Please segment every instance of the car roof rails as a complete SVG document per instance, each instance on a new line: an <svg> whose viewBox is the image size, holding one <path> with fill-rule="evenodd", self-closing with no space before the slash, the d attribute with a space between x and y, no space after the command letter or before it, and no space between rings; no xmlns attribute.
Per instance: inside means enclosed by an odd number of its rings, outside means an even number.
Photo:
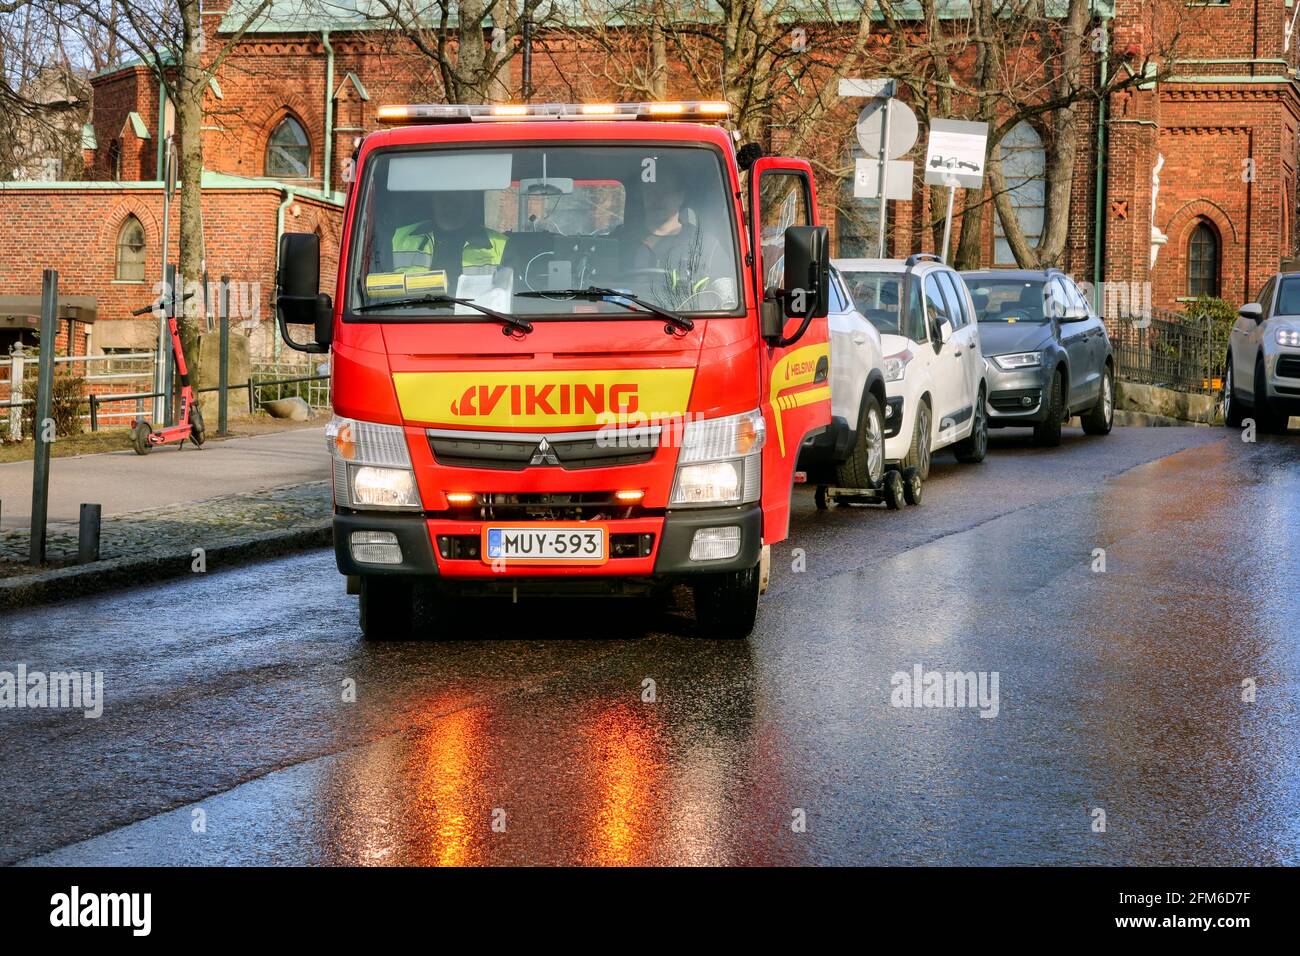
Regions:
<svg viewBox="0 0 1300 956"><path fill-rule="evenodd" d="M942 263L943 261L941 257L935 253L923 252L919 252L913 254L908 257L905 263L909 270L917 264L923 259L927 259Z"/></svg>

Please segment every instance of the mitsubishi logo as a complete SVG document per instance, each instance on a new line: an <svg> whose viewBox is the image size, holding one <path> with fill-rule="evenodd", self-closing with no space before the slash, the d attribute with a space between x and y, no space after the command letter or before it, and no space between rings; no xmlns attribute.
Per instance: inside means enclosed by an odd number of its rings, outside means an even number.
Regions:
<svg viewBox="0 0 1300 956"><path fill-rule="evenodd" d="M547 465L554 466L558 466L560 462L547 438L543 437L538 444L530 461L530 466Z"/></svg>

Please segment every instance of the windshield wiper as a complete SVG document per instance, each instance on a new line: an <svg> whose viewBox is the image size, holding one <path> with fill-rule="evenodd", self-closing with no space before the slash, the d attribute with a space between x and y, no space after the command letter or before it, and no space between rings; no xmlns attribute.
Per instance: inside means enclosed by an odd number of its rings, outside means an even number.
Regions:
<svg viewBox="0 0 1300 956"><path fill-rule="evenodd" d="M395 308L429 305L465 305L504 324L503 333L508 334L514 329L527 333L533 332L533 323L520 317L486 307L468 298L432 294L370 303L354 307L353 311L360 313Z"/></svg>
<svg viewBox="0 0 1300 956"><path fill-rule="evenodd" d="M694 320L649 302L629 293L610 288L592 286L588 288L546 291L527 291L514 293L518 297L541 298L579 298L610 302L624 307L632 311L637 311L633 306L668 321L684 331L691 331L694 327Z"/></svg>

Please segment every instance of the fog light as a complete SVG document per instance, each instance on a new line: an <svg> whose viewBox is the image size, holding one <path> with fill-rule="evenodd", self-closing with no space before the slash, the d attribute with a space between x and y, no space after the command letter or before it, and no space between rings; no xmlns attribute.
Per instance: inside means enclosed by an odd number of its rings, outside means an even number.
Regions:
<svg viewBox="0 0 1300 956"><path fill-rule="evenodd" d="M620 490L615 492L615 499L623 503L633 503L640 502L644 496L643 490Z"/></svg>
<svg viewBox="0 0 1300 956"><path fill-rule="evenodd" d="M1035 399L1031 396L1027 395L1026 396L1022 396L1021 401L1022 406L1031 406L1035 403Z"/></svg>
<svg viewBox="0 0 1300 956"><path fill-rule="evenodd" d="M694 535L689 555L691 561L707 561L733 558L739 553L741 545L741 530L739 526L699 528Z"/></svg>
<svg viewBox="0 0 1300 956"><path fill-rule="evenodd" d="M359 563L393 565L402 563L402 551L395 533L383 531L352 531L349 540L350 549L353 560Z"/></svg>
<svg viewBox="0 0 1300 956"><path fill-rule="evenodd" d="M450 505L466 505L475 503L476 496L474 493L464 492L448 492L446 496Z"/></svg>

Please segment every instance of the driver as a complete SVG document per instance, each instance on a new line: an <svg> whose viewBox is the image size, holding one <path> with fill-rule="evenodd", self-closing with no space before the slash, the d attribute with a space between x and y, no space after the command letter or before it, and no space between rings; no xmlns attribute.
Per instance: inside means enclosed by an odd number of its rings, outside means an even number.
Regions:
<svg viewBox="0 0 1300 956"><path fill-rule="evenodd" d="M716 240L703 234L698 225L684 219L685 190L678 172L670 163L658 162L655 181L642 183L640 191L641 220L638 224L625 223L611 234L623 242L624 266L630 270L653 270L655 291L669 293L667 297L679 302L707 289L712 279L726 273L720 262L722 248Z"/></svg>
<svg viewBox="0 0 1300 956"><path fill-rule="evenodd" d="M408 273L446 272L449 289L454 289L460 274L473 270L489 270L501 264L507 241L505 234L485 226L483 219L483 191L441 191L433 193L430 218L419 220L397 228L392 237L393 271Z"/></svg>

